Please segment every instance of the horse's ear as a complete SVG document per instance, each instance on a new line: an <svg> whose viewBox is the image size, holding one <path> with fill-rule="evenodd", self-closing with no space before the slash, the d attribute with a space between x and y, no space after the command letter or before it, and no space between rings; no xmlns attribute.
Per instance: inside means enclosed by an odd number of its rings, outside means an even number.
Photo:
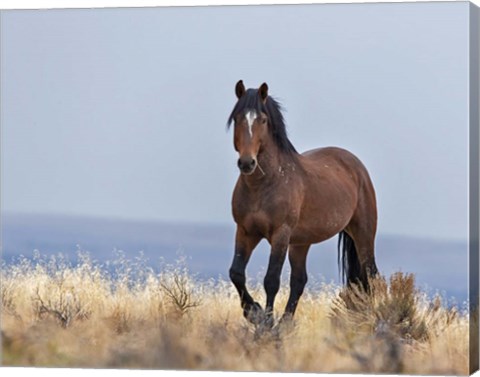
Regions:
<svg viewBox="0 0 480 377"><path fill-rule="evenodd" d="M242 80L239 80L236 85L235 87L235 91L237 98L241 98L245 92L245 87Z"/></svg>
<svg viewBox="0 0 480 377"><path fill-rule="evenodd" d="M265 83L263 83L260 87L258 91L261 98L264 103L266 102L268 95L268 85Z"/></svg>

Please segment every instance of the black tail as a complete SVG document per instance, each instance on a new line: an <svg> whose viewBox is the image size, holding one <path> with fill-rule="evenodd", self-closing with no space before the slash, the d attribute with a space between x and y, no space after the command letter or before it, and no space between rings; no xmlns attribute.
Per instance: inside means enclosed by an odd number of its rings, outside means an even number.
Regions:
<svg viewBox="0 0 480 377"><path fill-rule="evenodd" d="M358 258L357 253L353 239L344 231L339 233L338 246L338 261L339 271L342 277L342 281L345 285L345 281L349 285L353 283L357 283L361 278L361 273L360 264Z"/></svg>

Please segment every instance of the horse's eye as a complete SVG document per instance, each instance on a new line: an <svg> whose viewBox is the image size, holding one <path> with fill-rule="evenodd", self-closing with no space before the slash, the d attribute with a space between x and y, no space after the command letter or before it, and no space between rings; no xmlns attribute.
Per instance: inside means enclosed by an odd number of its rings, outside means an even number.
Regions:
<svg viewBox="0 0 480 377"><path fill-rule="evenodd" d="M267 118L262 118L262 124L266 124L267 122Z"/></svg>

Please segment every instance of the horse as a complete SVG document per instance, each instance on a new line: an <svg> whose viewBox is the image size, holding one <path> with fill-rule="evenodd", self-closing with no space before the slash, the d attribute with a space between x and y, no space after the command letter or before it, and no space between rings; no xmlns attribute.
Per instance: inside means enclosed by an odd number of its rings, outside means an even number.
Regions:
<svg viewBox="0 0 480 377"><path fill-rule="evenodd" d="M306 260L310 245L319 243L339 234L338 247L338 262L343 282L347 281L347 287L357 284L368 290L369 279L378 273L374 252L374 246L377 224L377 208L374 188L366 168L358 158L348 151L337 147L324 147L299 154L288 138L281 105L268 94L268 86L265 82L257 89L246 89L241 79L235 86L237 101L227 121L227 127L234 125L234 147L239 156L237 164L240 172L232 197L232 212L236 227L234 254L233 261L229 270L229 276L239 295L244 317L252 323L273 326L274 301L280 287L280 276L287 253L291 269L289 298L280 321L292 319L307 281ZM268 240L271 248L264 284L266 295L265 311L247 291L245 269L254 249L262 239Z"/></svg>

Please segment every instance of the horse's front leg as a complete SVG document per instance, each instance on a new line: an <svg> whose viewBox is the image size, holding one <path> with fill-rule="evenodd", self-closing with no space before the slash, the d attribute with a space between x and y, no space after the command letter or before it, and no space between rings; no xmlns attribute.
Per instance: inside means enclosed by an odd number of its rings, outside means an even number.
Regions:
<svg viewBox="0 0 480 377"><path fill-rule="evenodd" d="M282 226L277 230L273 234L270 241L271 247L271 252L267 272L264 281L264 286L266 293L266 306L265 310L266 318L266 325L273 326L273 312L275 299L280 287L280 280L282 268L284 263L290 239L291 231L290 227L286 226Z"/></svg>
<svg viewBox="0 0 480 377"><path fill-rule="evenodd" d="M248 235L240 226L237 226L234 257L229 273L230 277L239 294L244 316L252 323L257 324L263 320L263 311L260 305L253 300L246 287L246 279L245 272L247 264L254 249L257 246L261 239L260 237Z"/></svg>
<svg viewBox="0 0 480 377"><path fill-rule="evenodd" d="M292 319L296 309L299 300L304 290L307 281L306 260L310 244L304 245L290 245L288 253L291 268L290 287L290 295L282 318L282 322Z"/></svg>

